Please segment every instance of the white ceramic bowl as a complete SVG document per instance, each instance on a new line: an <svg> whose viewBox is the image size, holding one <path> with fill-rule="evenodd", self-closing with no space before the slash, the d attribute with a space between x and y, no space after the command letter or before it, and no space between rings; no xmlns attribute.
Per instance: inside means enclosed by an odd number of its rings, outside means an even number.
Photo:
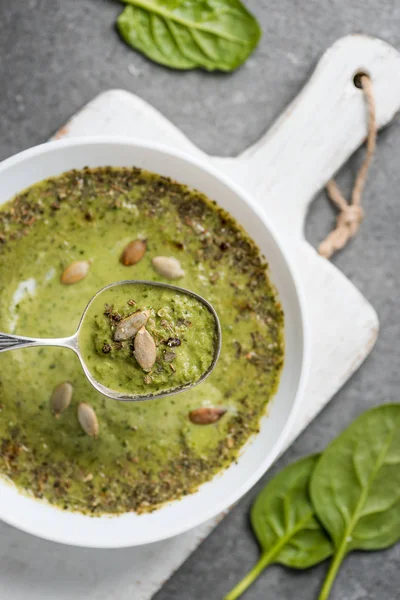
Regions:
<svg viewBox="0 0 400 600"><path fill-rule="evenodd" d="M74 168L106 166L137 166L168 176L200 190L230 212L244 227L258 245L270 264L272 279L278 291L285 315L285 333L286 353L284 366L278 391L261 424L261 431L244 448L238 461L211 481L201 486L198 492L168 504L153 513L140 515L130 513L113 517L91 517L63 511L19 493L10 483L0 481L0 519L27 532L49 540L79 546L112 548L145 544L170 537L189 529L218 514L240 498L266 471L282 449L301 401L306 363L306 341L302 297L288 257L267 218L248 195L230 180L199 160L166 148L129 139L112 137L102 138L75 139L53 142L30 149L8 159L0 165L0 203L4 203L18 192L36 182Z"/></svg>

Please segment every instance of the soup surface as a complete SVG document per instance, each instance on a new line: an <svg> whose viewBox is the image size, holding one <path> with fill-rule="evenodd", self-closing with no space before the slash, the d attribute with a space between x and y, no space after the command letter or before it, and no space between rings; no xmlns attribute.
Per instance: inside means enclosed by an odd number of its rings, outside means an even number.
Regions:
<svg viewBox="0 0 400 600"><path fill-rule="evenodd" d="M0 354L0 472L28 493L65 509L94 514L152 510L162 503L186 495L234 461L240 448L259 428L259 422L277 386L283 362L283 314L258 248L234 219L205 196L166 178L137 169L100 168L72 171L36 184L0 208L0 331L30 336L59 337L74 334L87 302L102 287L113 282L129 279L170 282L154 268L154 257L167 256L179 261L179 286L197 292L214 306L222 327L222 350L217 366L205 382L179 395L142 403L119 403L97 393L86 379L76 356L70 351L57 348L22 349ZM146 240L145 252L138 262L127 266L121 258L132 240ZM66 284L65 272L72 263L82 261L87 265L83 278ZM61 414L54 415L49 404L55 389L65 382L59 389L67 393ZM84 418L97 419L97 427L91 430Z"/></svg>

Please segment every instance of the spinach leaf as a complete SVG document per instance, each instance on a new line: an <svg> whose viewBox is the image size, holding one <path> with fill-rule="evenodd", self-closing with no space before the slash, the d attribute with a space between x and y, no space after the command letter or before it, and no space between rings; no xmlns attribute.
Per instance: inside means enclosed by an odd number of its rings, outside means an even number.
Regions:
<svg viewBox="0 0 400 600"><path fill-rule="evenodd" d="M239 0L122 0L127 6L117 20L117 28L124 41L133 48L140 51L153 61L175 69L191 69L199 67L209 70L231 71L243 64L256 47L261 35L259 24Z"/></svg>
<svg viewBox="0 0 400 600"><path fill-rule="evenodd" d="M389 547L400 539L400 404L388 404L369 410L353 422L344 433L329 445L318 461L310 482L310 491L312 502L318 517L330 535L335 547L333 560L319 598L324 600L328 598L333 582L344 557L353 550L376 550Z"/></svg>
<svg viewBox="0 0 400 600"><path fill-rule="evenodd" d="M304 569L312 566L332 555L332 546L316 518L309 497L308 489L310 477L317 461L319 456L310 456L290 465L272 479L257 497L251 511L251 524L261 546L262 553L259 561L245 578L226 596L224 600L234 600L242 594L264 569L268 564L277 563L299 569Z"/></svg>

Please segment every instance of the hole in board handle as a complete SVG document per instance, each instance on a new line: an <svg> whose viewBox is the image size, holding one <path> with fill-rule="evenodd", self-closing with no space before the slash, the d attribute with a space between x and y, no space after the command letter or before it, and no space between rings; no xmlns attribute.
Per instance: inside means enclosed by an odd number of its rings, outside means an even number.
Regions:
<svg viewBox="0 0 400 600"><path fill-rule="evenodd" d="M363 76L370 77L370 74L366 72L362 71L358 71L354 76L353 78L353 82L356 88L357 87L358 89L362 89L362 85L361 80Z"/></svg>

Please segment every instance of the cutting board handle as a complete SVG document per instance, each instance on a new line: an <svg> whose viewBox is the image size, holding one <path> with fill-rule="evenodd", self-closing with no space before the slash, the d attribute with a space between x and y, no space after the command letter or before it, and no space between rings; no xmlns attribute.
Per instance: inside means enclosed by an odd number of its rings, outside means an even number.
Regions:
<svg viewBox="0 0 400 600"><path fill-rule="evenodd" d="M303 236L304 222L308 205L313 198L364 140L367 132L365 103L362 90L354 85L354 74L361 72L369 74L373 81L377 110L378 127L386 125L400 107L400 54L392 47L379 39L358 35L352 35L339 40L324 54L308 83L265 136L233 162L228 159L217 159L218 165L253 193L258 202L269 212L280 229L291 237Z"/></svg>

